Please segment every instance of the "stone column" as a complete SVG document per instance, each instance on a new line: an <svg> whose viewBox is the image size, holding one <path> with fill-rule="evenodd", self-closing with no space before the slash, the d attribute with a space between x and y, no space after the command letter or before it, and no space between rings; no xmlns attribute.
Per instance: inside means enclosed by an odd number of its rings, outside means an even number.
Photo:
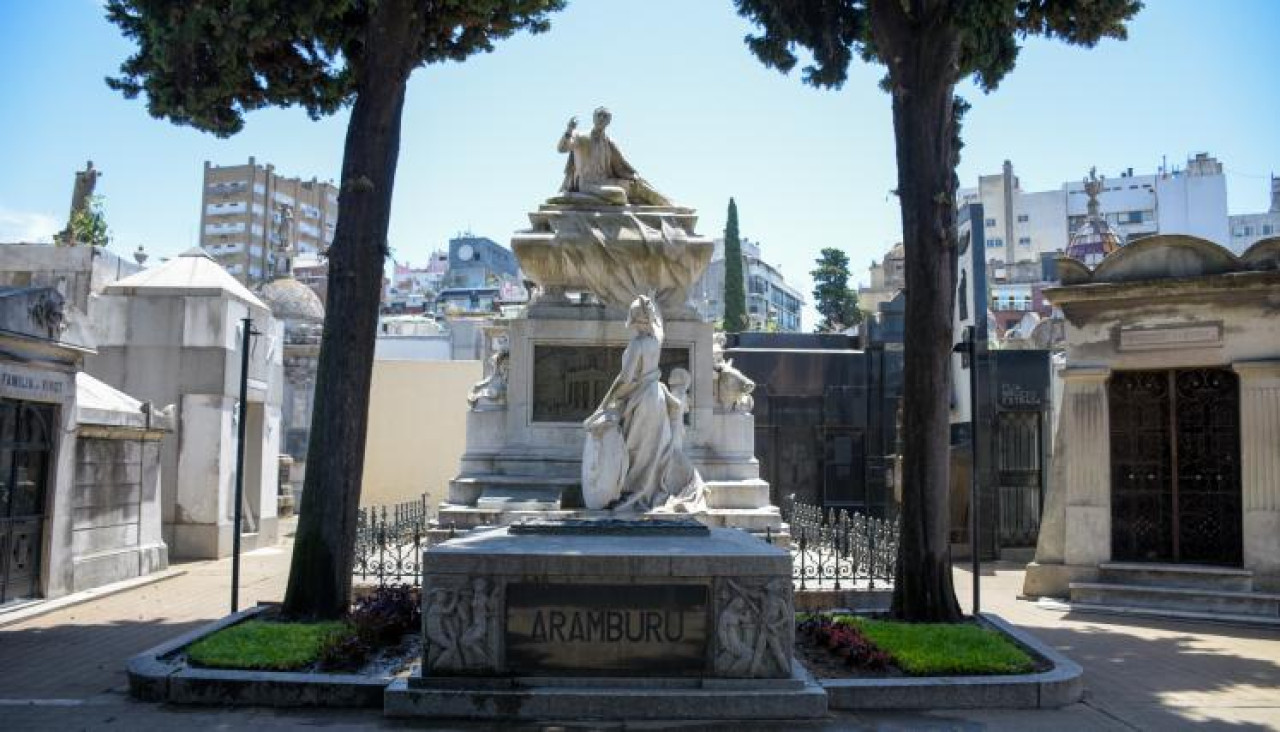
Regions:
<svg viewBox="0 0 1280 732"><path fill-rule="evenodd" d="M1066 368L1062 374L1064 381L1063 402L1064 436L1072 447L1064 471L1066 499L1064 560L1067 565L1094 566L1111 558L1111 484L1109 406L1106 383L1111 369L1104 367Z"/></svg>
<svg viewBox="0 0 1280 732"><path fill-rule="evenodd" d="M1035 559L1027 567L1022 594L1029 596L1067 597L1070 581L1091 579L1097 575L1097 564L1110 558L1110 468L1109 417L1105 386L1110 369L1073 367L1060 371L1063 386L1059 403L1055 408L1057 424Z"/></svg>
<svg viewBox="0 0 1280 732"><path fill-rule="evenodd" d="M1280 589L1280 360L1234 362L1233 368L1239 376L1242 510L1243 518L1243 567L1255 571L1255 588L1275 591Z"/></svg>

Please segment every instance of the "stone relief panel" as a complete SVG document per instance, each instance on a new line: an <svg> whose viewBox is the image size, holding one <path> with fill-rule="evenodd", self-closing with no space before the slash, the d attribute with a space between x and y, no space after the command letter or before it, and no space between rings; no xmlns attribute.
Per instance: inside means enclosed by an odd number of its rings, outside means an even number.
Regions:
<svg viewBox="0 0 1280 732"><path fill-rule="evenodd" d="M532 396L532 422L581 422L593 413L605 395L621 368L623 346L534 345ZM690 369L690 350L686 347L668 347L662 349L659 365L664 380L668 378L674 368Z"/></svg>
<svg viewBox="0 0 1280 732"><path fill-rule="evenodd" d="M794 636L794 616L792 587L788 578L768 580L740 580L723 579L718 583L716 595L716 641L714 659L714 668L716 676L757 678L785 678L790 676Z"/></svg>
<svg viewBox="0 0 1280 732"><path fill-rule="evenodd" d="M424 671L429 672L454 672L496 671L499 659L499 631L500 589L497 583L488 578L475 578L435 579L425 590L423 613L424 643Z"/></svg>

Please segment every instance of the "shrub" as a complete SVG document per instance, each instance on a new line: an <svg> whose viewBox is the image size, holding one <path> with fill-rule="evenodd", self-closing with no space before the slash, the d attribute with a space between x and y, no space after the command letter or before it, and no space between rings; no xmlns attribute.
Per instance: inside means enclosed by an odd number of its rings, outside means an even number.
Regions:
<svg viewBox="0 0 1280 732"><path fill-rule="evenodd" d="M362 640L352 627L348 626L344 631L330 634L320 648L317 662L319 669L327 671L356 671L366 663L372 651L369 645Z"/></svg>
<svg viewBox="0 0 1280 732"><path fill-rule="evenodd" d="M830 618L818 616L809 616L799 623L798 630L812 638L816 644L825 647L834 655L843 659L846 666L856 669L877 671L887 669L894 661L893 657L879 648L855 626L849 625L834 621Z"/></svg>
<svg viewBox="0 0 1280 732"><path fill-rule="evenodd" d="M373 593L359 599L355 604L350 616L350 621L358 638L367 645L379 647L397 645L405 634L418 631L421 624L420 591L408 585L379 586Z"/></svg>

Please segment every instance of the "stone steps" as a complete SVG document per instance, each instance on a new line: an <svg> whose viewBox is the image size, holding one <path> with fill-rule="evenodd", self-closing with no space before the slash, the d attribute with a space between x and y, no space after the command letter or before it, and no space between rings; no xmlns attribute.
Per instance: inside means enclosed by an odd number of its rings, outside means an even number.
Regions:
<svg viewBox="0 0 1280 732"><path fill-rule="evenodd" d="M1069 584L1071 605L1111 607L1143 610L1152 612L1169 611L1176 613L1208 613L1233 616L1280 619L1280 595L1245 591L1212 589L1193 587L1165 587L1146 584L1123 584L1104 582L1073 582Z"/></svg>
<svg viewBox="0 0 1280 732"><path fill-rule="evenodd" d="M1251 571L1238 568L1172 564L1108 562L1099 565L1099 581L1103 583L1124 585L1200 589L1219 591L1249 592L1253 590L1253 575Z"/></svg>
<svg viewBox="0 0 1280 732"><path fill-rule="evenodd" d="M759 478L736 481L707 481L707 506L711 509L752 509L770 506L769 484Z"/></svg>
<svg viewBox="0 0 1280 732"><path fill-rule="evenodd" d="M477 474L466 476L458 476L450 481L446 505L494 508L557 510L581 505L580 479L533 475Z"/></svg>

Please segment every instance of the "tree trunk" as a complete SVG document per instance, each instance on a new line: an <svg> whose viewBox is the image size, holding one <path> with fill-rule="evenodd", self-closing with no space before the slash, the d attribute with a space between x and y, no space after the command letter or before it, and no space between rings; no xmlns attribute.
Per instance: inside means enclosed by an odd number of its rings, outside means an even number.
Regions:
<svg viewBox="0 0 1280 732"><path fill-rule="evenodd" d="M954 592L949 555L949 473L950 445L949 402L956 259L954 212L957 127L953 108L959 40L947 3L913 3L913 16L907 17L899 0L872 3L872 30L881 56L889 61L905 257L905 318L903 396L903 473L900 551L892 608L894 617L912 622L956 622L962 617Z"/></svg>
<svg viewBox="0 0 1280 732"><path fill-rule="evenodd" d="M303 496L284 606L286 616L332 620L345 615L349 608L357 511L359 504L367 427L367 411L391 205L401 132L401 119L407 79L413 65L416 25L409 0L380 1L368 27L364 52L358 69L357 94L347 129L339 201L340 217L328 256L329 271L326 314L320 352Z"/></svg>

